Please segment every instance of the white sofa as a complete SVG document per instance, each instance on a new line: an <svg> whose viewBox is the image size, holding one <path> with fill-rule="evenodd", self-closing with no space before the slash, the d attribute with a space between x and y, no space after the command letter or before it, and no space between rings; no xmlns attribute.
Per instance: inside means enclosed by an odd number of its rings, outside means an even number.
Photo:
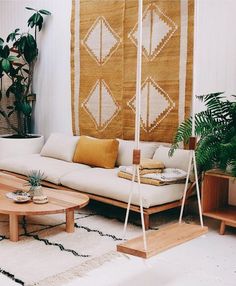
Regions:
<svg viewBox="0 0 236 286"><path fill-rule="evenodd" d="M127 166L132 164L132 152L135 142L119 139L119 150L115 169L110 169L98 168L72 162L74 151L79 137L60 134L52 134L44 146L40 154L34 154L12 157L0 160L0 170L26 176L30 170L41 170L45 175L45 185L56 188L71 189L88 194L91 199L109 203L121 207L126 208L131 184L128 180L117 177L119 165L123 165ZM146 184L142 184L142 189L145 223L147 229L149 226L149 215L163 210L179 206L183 195L184 184L176 184L161 186L155 186ZM166 167L173 167L182 169L187 171L189 152L188 150L177 150L173 158L169 158L168 153L168 144L152 142L142 142L140 146L143 158L154 158L164 162ZM139 212L139 196L137 188L134 189L131 205L131 210Z"/></svg>

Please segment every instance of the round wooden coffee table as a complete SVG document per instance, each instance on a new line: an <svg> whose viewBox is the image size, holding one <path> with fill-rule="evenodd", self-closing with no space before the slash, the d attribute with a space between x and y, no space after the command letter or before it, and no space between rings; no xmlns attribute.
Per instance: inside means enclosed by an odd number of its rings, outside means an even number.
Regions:
<svg viewBox="0 0 236 286"><path fill-rule="evenodd" d="M21 216L44 215L62 213L66 212L66 232L70 233L74 231L74 210L83 207L87 205L89 201L89 197L85 195L75 192L63 190L58 190L54 189L44 188L43 189L44 194L48 196L48 203L44 204L36 204L31 201L24 203L16 203L12 200L6 197L6 193L10 192L9 187L3 188L1 186L0 195L0 213L9 215L9 220L10 240L14 242L19 241L18 226L18 217Z"/></svg>

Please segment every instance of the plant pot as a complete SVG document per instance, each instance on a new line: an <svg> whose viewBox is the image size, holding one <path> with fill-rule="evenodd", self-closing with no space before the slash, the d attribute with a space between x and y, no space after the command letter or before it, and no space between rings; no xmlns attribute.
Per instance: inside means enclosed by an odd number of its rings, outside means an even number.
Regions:
<svg viewBox="0 0 236 286"><path fill-rule="evenodd" d="M44 143L44 137L40 135L33 135L32 137L26 138L18 138L10 137L9 135L5 135L0 137L0 160L5 159L3 158L14 157L24 155L40 153Z"/></svg>
<svg viewBox="0 0 236 286"><path fill-rule="evenodd" d="M43 193L43 187L41 186L37 186L39 187L35 187L31 188L31 192L33 193L33 197L32 199L35 204L44 204L48 202L48 198Z"/></svg>
<svg viewBox="0 0 236 286"><path fill-rule="evenodd" d="M34 198L35 195L36 196L42 196L43 194L43 190L42 186L38 186L36 187L32 187L30 188L30 192L32 192Z"/></svg>

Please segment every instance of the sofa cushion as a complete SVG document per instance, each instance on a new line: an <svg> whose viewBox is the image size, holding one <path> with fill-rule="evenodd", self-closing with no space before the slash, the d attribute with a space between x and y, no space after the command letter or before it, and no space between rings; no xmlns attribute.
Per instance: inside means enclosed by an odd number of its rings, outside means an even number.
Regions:
<svg viewBox="0 0 236 286"><path fill-rule="evenodd" d="M91 169L75 171L69 173L60 178L63 185L76 190L101 196L117 200L128 203L129 192L131 186L131 182L125 179L119 178L117 175L119 168L111 169L93 168ZM171 185L159 186L146 185L142 184L143 205L146 209L152 206L159 205L177 200L178 200L182 197L184 188L184 184L175 184ZM132 199L132 204L139 205L139 193L137 189L137 183L135 183L135 186Z"/></svg>
<svg viewBox="0 0 236 286"><path fill-rule="evenodd" d="M73 155L79 138L78 136L71 136L66 134L56 133L52 133L46 143L43 147L40 154L42 156L49 157L53 158L70 162L72 162Z"/></svg>
<svg viewBox="0 0 236 286"><path fill-rule="evenodd" d="M73 162L74 162L105 168L114 168L117 157L118 151L118 147L119 143L118 140L114 139L99 139L87 136L81 136L77 144L76 150L73 158Z"/></svg>
<svg viewBox="0 0 236 286"><path fill-rule="evenodd" d="M61 176L65 175L75 170L90 169L90 167L85 165L72 163L59 160L52 158L40 156L39 154L30 154L32 155L18 156L20 157L11 158L0 160L0 169L24 175L26 175L32 170L41 170L46 176L46 180L55 184L60 184L60 180Z"/></svg>
<svg viewBox="0 0 236 286"><path fill-rule="evenodd" d="M174 155L171 157L169 157L169 153L168 155L170 149L169 147L161 146L159 147L158 147L154 154L153 159L163 162L166 168L176 168L184 170L186 173L188 169L190 150L179 149L175 150Z"/></svg>
<svg viewBox="0 0 236 286"><path fill-rule="evenodd" d="M118 138L119 144L119 150L117 159L116 164L118 166L128 166L132 165L133 149L135 148L135 144L134 141L119 139ZM141 158L147 158L151 159L152 158L155 151L160 144L161 143L153 142L140 142L141 156Z"/></svg>

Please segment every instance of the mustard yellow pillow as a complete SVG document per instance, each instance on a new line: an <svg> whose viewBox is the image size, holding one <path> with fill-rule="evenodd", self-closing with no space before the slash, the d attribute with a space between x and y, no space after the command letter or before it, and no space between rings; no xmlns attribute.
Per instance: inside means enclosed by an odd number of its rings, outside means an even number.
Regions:
<svg viewBox="0 0 236 286"><path fill-rule="evenodd" d="M114 168L118 153L119 141L115 139L98 139L86 136L81 136L77 144L73 159L73 162L80 163L92 166L107 168Z"/></svg>

